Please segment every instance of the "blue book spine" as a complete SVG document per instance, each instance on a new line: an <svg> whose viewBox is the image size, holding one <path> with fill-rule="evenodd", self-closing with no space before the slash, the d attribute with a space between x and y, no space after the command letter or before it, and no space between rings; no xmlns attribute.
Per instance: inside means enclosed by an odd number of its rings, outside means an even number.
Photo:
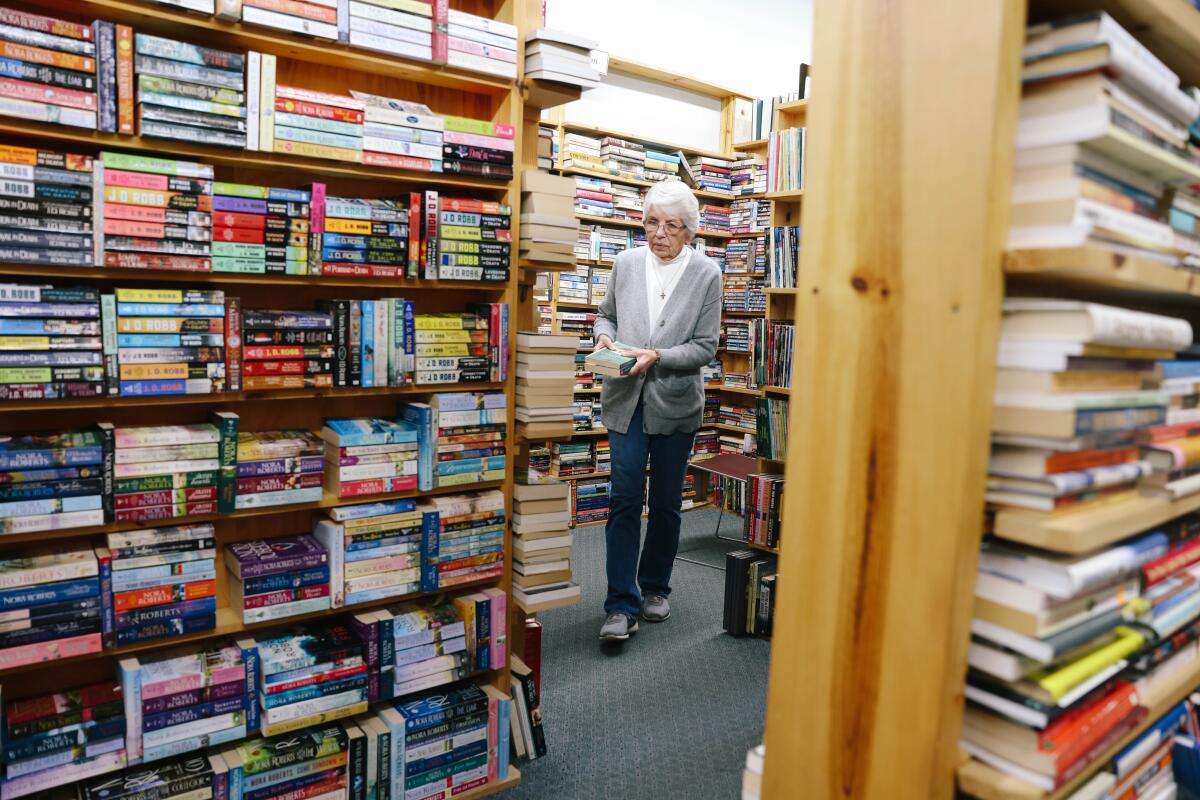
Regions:
<svg viewBox="0 0 1200 800"><path fill-rule="evenodd" d="M498 777L502 782L508 775L511 742L510 738L511 710L511 700L507 698L500 698L497 702L497 749Z"/></svg>
<svg viewBox="0 0 1200 800"><path fill-rule="evenodd" d="M340 521L408 512L415 510L417 501L410 499L395 500L349 506L342 506L332 510L331 515L336 521Z"/></svg>
<svg viewBox="0 0 1200 800"><path fill-rule="evenodd" d="M433 592L438 590L439 576L438 568L440 529L440 514L436 511L424 513L422 522L421 555L421 591L426 592Z"/></svg>
<svg viewBox="0 0 1200 800"><path fill-rule="evenodd" d="M216 597L205 597L197 599L116 613L116 631L147 626L153 623L163 623L178 621L185 627L196 624L188 622L194 617L212 617L216 611ZM203 626L193 630L207 630Z"/></svg>
<svg viewBox="0 0 1200 800"><path fill-rule="evenodd" d="M344 555L344 561L349 562L355 562L399 555L411 554L420 552L420 535L410 540L398 544L375 548L348 550Z"/></svg>
<svg viewBox="0 0 1200 800"><path fill-rule="evenodd" d="M197 576L215 572L214 562L210 559L195 560L124 570L118 569L114 571L114 585L133 585L141 581L152 580L160 581L178 576ZM200 580L208 578L194 577L188 577L187 580Z"/></svg>
<svg viewBox="0 0 1200 800"><path fill-rule="evenodd" d="M119 391L121 396L179 395L187 393L187 381L182 379L172 380L141 380L121 381Z"/></svg>
<svg viewBox="0 0 1200 800"><path fill-rule="evenodd" d="M247 579L243 581L243 595L247 596L288 589L302 588L307 586L325 584L329 579L329 566L323 566L304 570Z"/></svg>
<svg viewBox="0 0 1200 800"><path fill-rule="evenodd" d="M375 302L370 300L359 301L362 311L361 359L362 367L362 387L374 387L374 361L376 348L374 339L375 325Z"/></svg>
<svg viewBox="0 0 1200 800"><path fill-rule="evenodd" d="M111 556L98 557L99 571L99 591L101 603L102 640L106 647L110 647L114 639L115 627L115 614L113 604L113 589L112 578L113 574Z"/></svg>
<svg viewBox="0 0 1200 800"><path fill-rule="evenodd" d="M415 309L414 302L410 300L403 300L403 314L404 336L403 348L405 364L404 368L406 373L410 374L415 371ZM422 487L422 490L427 490L431 487Z"/></svg>
<svg viewBox="0 0 1200 800"><path fill-rule="evenodd" d="M214 629L216 625L216 617L215 613L210 614L143 624L139 627L123 629L117 628L116 639L118 645L129 644L161 638L186 635Z"/></svg>
<svg viewBox="0 0 1200 800"><path fill-rule="evenodd" d="M405 767L406 777L412 777L429 770L464 759L476 756L487 751L487 738L454 749L449 752L410 762L406 762Z"/></svg>
<svg viewBox="0 0 1200 800"><path fill-rule="evenodd" d="M182 304L160 303L117 302L117 312L119 316L140 317L165 317L169 316L223 318L225 313L224 305L212 303Z"/></svg>
<svg viewBox="0 0 1200 800"><path fill-rule="evenodd" d="M218 334L189 334L185 335L169 334L117 334L117 347L122 348L151 348L155 347L176 348L188 346L222 346L222 336Z"/></svg>
<svg viewBox="0 0 1200 800"><path fill-rule="evenodd" d="M30 607L47 603L55 603L100 595L100 584L96 577L75 580L0 591L0 610L10 610Z"/></svg>
<svg viewBox="0 0 1200 800"><path fill-rule="evenodd" d="M26 499L0 503L0 519L24 516L51 514L60 512L65 513L79 511L99 510L102 506L102 499L99 493L93 495L58 498Z"/></svg>
<svg viewBox="0 0 1200 800"><path fill-rule="evenodd" d="M261 659L254 640L247 640L240 643L243 661L245 667L246 727L249 731L257 732L260 728L260 713L258 701L258 687L261 670Z"/></svg>
<svg viewBox="0 0 1200 800"><path fill-rule="evenodd" d="M305 190L271 187L268 189L268 199L275 200L299 203L309 203L311 200L311 193Z"/></svg>
<svg viewBox="0 0 1200 800"><path fill-rule="evenodd" d="M455 475L467 473L501 470L505 469L505 456L495 456L482 459L469 459L439 462L437 472L438 476Z"/></svg>
<svg viewBox="0 0 1200 800"><path fill-rule="evenodd" d="M128 580L118 572L114 577L113 586L113 591L117 592L134 591L162 586L167 586L206 580L216 580L216 571L211 560L191 562L209 566L207 570L200 572L183 574L160 578L149 578L138 580Z"/></svg>
<svg viewBox="0 0 1200 800"><path fill-rule="evenodd" d="M208 717L221 715L244 710L245 698L238 696L186 707L144 717L142 729L144 733L191 722Z"/></svg>
<svg viewBox="0 0 1200 800"><path fill-rule="evenodd" d="M57 498L65 498L95 495L100 495L103 491L103 478L42 482L24 482L0 486L0 503Z"/></svg>
<svg viewBox="0 0 1200 800"><path fill-rule="evenodd" d="M56 467L101 464L103 460L103 447L74 447L57 450L28 450L0 451L0 471L15 471Z"/></svg>
<svg viewBox="0 0 1200 800"><path fill-rule="evenodd" d="M490 669L491 663L490 645L491 635L491 599L483 599L476 602L475 614L476 620L475 645L475 661L474 670L479 671Z"/></svg>
<svg viewBox="0 0 1200 800"><path fill-rule="evenodd" d="M418 590L423 584L414 583L406 585L399 585L351 593L346 594L346 605L348 606L360 603L372 602L391 597L398 597L406 595Z"/></svg>

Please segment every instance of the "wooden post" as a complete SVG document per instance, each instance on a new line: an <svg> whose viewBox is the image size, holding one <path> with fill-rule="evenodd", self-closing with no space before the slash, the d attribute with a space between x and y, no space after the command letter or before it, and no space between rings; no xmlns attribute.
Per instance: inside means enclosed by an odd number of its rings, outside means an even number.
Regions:
<svg viewBox="0 0 1200 800"><path fill-rule="evenodd" d="M810 102L802 256L795 307L797 335L793 374L784 527L767 719L764 798L949 798L953 792L973 581L979 545L1014 142L1026 4L1020 0L818 0L814 59L822 75Z"/></svg>

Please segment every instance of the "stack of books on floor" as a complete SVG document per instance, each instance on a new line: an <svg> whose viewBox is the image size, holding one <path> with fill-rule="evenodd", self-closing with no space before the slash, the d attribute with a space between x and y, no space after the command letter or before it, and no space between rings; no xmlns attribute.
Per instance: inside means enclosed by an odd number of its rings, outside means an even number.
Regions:
<svg viewBox="0 0 1200 800"><path fill-rule="evenodd" d="M604 522L608 517L611 489L610 479L606 477L593 477L572 481L571 509L572 527L588 524Z"/></svg>
<svg viewBox="0 0 1200 800"><path fill-rule="evenodd" d="M353 97L362 103L364 124L362 128L363 163L372 165L426 172L450 171L452 158L443 159L443 145L446 140L446 120L424 104L354 91Z"/></svg>
<svg viewBox="0 0 1200 800"><path fill-rule="evenodd" d="M114 503L116 521L148 521L218 512L218 499L187 499L191 497L206 497L208 493L188 493L189 489L212 486L218 481L222 433L214 424L205 424L115 428ZM174 490L185 489L179 496Z"/></svg>
<svg viewBox="0 0 1200 800"><path fill-rule="evenodd" d="M474 15L450 8L448 23L448 49L446 55L447 65L509 78L516 78L517 27L489 18Z"/></svg>
<svg viewBox="0 0 1200 800"><path fill-rule="evenodd" d="M260 678L255 698L262 706L261 733L268 737L353 716L367 711L367 678L365 669L347 677L338 676L365 666L364 645L351 627L341 622L324 622L290 628L254 641L260 662ZM329 689L330 693L315 694L309 687Z"/></svg>
<svg viewBox="0 0 1200 800"><path fill-rule="evenodd" d="M128 155L105 151L101 154L100 164L94 166L97 181L103 188L103 194L96 204L95 215L102 223L100 245L104 266L192 271L211 271L213 169L212 165L146 156ZM208 136L189 134L189 141L206 140Z"/></svg>
<svg viewBox="0 0 1200 800"><path fill-rule="evenodd" d="M438 201L439 215L436 247L437 255L437 272L426 276L442 279L502 282L508 279L511 258L511 206L501 203L463 198L440 197Z"/></svg>
<svg viewBox="0 0 1200 800"><path fill-rule="evenodd" d="M208 394L224 391L226 384L226 364L224 356L225 296L221 290L119 289L114 297L106 295L102 299L103 324L114 326L117 333L115 354L108 354L109 370L107 375L110 393L130 396Z"/></svg>
<svg viewBox="0 0 1200 800"><path fill-rule="evenodd" d="M768 137L767 192L794 192L804 190L805 170L804 165L806 128L789 128L771 132Z"/></svg>
<svg viewBox="0 0 1200 800"><path fill-rule="evenodd" d="M4 177L4 194L0 198L0 257L9 262L67 266L91 266L94 262L93 194L94 164L91 156L10 146L0 147L0 172ZM5 79L0 76L0 93Z"/></svg>
<svg viewBox="0 0 1200 800"><path fill-rule="evenodd" d="M0 561L0 607L5 629L0 635L0 667L9 668L99 652L101 648L101 611L105 604L101 592L98 560L90 548L58 553L35 549L26 556Z"/></svg>
<svg viewBox="0 0 1200 800"><path fill-rule="evenodd" d="M431 61L434 57L434 36L435 22L433 15L438 11L438 4L410 3L390 3L385 0L352 0L348 5L348 31L339 24L335 29L337 37L353 46L416 59ZM335 11L335 22L339 22ZM444 15L440 22L444 26ZM443 26L441 36L445 35Z"/></svg>
<svg viewBox="0 0 1200 800"><path fill-rule="evenodd" d="M624 174L609 166L607 154L602 158L602 147L600 138L588 136L579 133L565 132L563 137L561 158L563 169L577 169ZM639 175L628 175L625 177L642 177Z"/></svg>
<svg viewBox="0 0 1200 800"><path fill-rule="evenodd" d="M305 534L255 541L236 542L225 546L224 557L228 575L230 606L241 615L244 625L308 614L329 609L331 605L329 582L312 583L313 576L323 573L328 576L330 558L327 549L312 535Z"/></svg>
<svg viewBox="0 0 1200 800"><path fill-rule="evenodd" d="M573 412L572 400L575 383L575 358L579 343L577 337L520 332L517 337L517 383L515 416L521 434L526 438L548 438L568 436L573 432L572 418Z"/></svg>
<svg viewBox="0 0 1200 800"><path fill-rule="evenodd" d="M444 144L442 148L442 170L448 173L505 179L512 178L515 147L515 129L509 125L487 121L448 116L445 120Z"/></svg>
<svg viewBox="0 0 1200 800"><path fill-rule="evenodd" d="M1176 235L1164 216L1163 182L1195 181L1200 175L1200 158L1189 143L1188 128L1200 114L1200 101L1181 88L1179 77L1104 12L1054 25L1034 26L1028 30L1025 52L1024 90L1018 127L1016 166L1009 246L1014 248L1071 247L1097 242L1171 264L1200 252L1191 238Z"/></svg>
<svg viewBox="0 0 1200 800"><path fill-rule="evenodd" d="M3 27L0 31L0 56L5 61L0 80L0 113L8 116L97 130L98 126L98 110L103 104L109 111L107 117L115 117L114 106L115 87L110 82L101 88L98 78L98 62L102 56L105 76L115 69L112 27L108 27L106 53L98 53L96 27L5 8L3 12ZM104 130L116 129L106 124Z"/></svg>
<svg viewBox="0 0 1200 800"><path fill-rule="evenodd" d="M117 663L127 725L126 747L130 763L150 763L199 749L241 740L258 723L257 704L253 702L257 656L253 650L253 640L245 640L242 645L215 643L189 646L148 656L130 656Z"/></svg>
<svg viewBox="0 0 1200 800"><path fill-rule="evenodd" d="M439 531L436 553L430 552L430 563L437 563L437 588L442 589L500 575L504 568L505 503L503 493L497 489L469 494L433 497L430 501L439 514Z"/></svg>
<svg viewBox="0 0 1200 800"><path fill-rule="evenodd" d="M276 188L216 181L213 187L212 267L214 272L303 275L308 273L308 235L311 193L305 190Z"/></svg>
<svg viewBox="0 0 1200 800"><path fill-rule="evenodd" d="M723 630L734 636L752 635L770 637L776 598L777 562L775 558L753 550L737 550L726 555L723 623Z"/></svg>
<svg viewBox="0 0 1200 800"><path fill-rule="evenodd" d="M579 226L574 214L573 198L575 194L575 181L568 177L551 175L535 170L523 170L522 175L522 209L519 246L520 257L526 260L571 266L575 260L574 248L579 236Z"/></svg>
<svg viewBox="0 0 1200 800"><path fill-rule="evenodd" d="M759 457L782 462L786 455L788 420L788 399L768 395L756 400L758 425L757 434L757 453Z"/></svg>
<svg viewBox="0 0 1200 800"><path fill-rule="evenodd" d="M514 486L513 547L513 599L527 613L577 602L581 591L579 585L572 582L571 549L573 538L570 532L570 483L556 482L526 485L518 483Z"/></svg>
<svg viewBox="0 0 1200 800"><path fill-rule="evenodd" d="M126 765L125 735L126 721L120 687L115 680L109 680L48 695L39 695L6 702L4 710L3 742L4 777L0 782L0 791L6 799L29 796L46 797L50 789L121 769Z"/></svg>
<svg viewBox="0 0 1200 800"><path fill-rule="evenodd" d="M328 510L326 517L313 520L313 533L330 554L330 585L335 607L360 603L422 591L433 591L437 589L436 575L431 568L421 569L431 562L424 554L435 552L434 543L438 527L436 515L431 508L416 505L414 500L394 500L368 505L344 506Z"/></svg>
<svg viewBox="0 0 1200 800"><path fill-rule="evenodd" d="M235 505L236 509L319 502L322 498L325 465L324 444L321 439L309 431L287 430L259 432L239 432L237 442L237 476Z"/></svg>
<svg viewBox="0 0 1200 800"><path fill-rule="evenodd" d="M241 89L245 86L246 55L210 48L136 32L134 38L135 66L139 82L137 113L139 134L145 136L242 148L246 147L246 99ZM147 74L161 79L146 85L140 83ZM174 73L163 77L163 72Z"/></svg>
<svg viewBox="0 0 1200 800"><path fill-rule="evenodd" d="M356 781L363 787L367 786L365 733L347 721L317 725L270 738L255 738L227 747L214 757L225 768L228 800L250 800L254 798L344 798ZM296 686L273 693L264 692L262 703L271 703L296 691L315 697L327 683L307 684L301 680L276 684L281 687Z"/></svg>
<svg viewBox="0 0 1200 800"><path fill-rule="evenodd" d="M106 390L101 335L100 291L86 287L59 287L5 283L0 288L0 399L47 399L102 396Z"/></svg>
<svg viewBox="0 0 1200 800"><path fill-rule="evenodd" d="M391 492L410 491L418 489L418 430L416 425L399 419L371 418L335 418L326 420L320 436L325 441L325 457L330 469L329 489L337 498L360 497Z"/></svg>
<svg viewBox="0 0 1200 800"><path fill-rule="evenodd" d="M195 525L107 534L106 548L96 551L111 581L111 604L114 615L113 631L105 631L107 641L118 646L212 630L216 627L216 535L212 524ZM173 494L167 491L152 494Z"/></svg>
<svg viewBox="0 0 1200 800"><path fill-rule="evenodd" d="M594 88L600 84L601 77L591 62L591 51L598 47L598 42L570 33L541 27L526 36L525 77L585 88Z"/></svg>
<svg viewBox="0 0 1200 800"><path fill-rule="evenodd" d="M112 518L105 510L105 435L98 429L5 436L0 443L0 518L0 533L16 534L104 524Z"/></svg>
<svg viewBox="0 0 1200 800"><path fill-rule="evenodd" d="M294 388L327 388L333 386L335 347L332 314L324 312L312 311L247 310L242 313L242 387L248 391Z"/></svg>

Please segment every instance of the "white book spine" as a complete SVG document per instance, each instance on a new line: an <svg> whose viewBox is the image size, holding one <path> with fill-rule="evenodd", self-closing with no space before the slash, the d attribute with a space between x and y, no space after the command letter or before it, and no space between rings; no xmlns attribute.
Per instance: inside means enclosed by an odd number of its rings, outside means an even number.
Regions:
<svg viewBox="0 0 1200 800"><path fill-rule="evenodd" d="M337 25L316 20L294 16L251 6L243 6L243 21L264 26L336 41L337 37Z"/></svg>
<svg viewBox="0 0 1200 800"><path fill-rule="evenodd" d="M246 93L247 115L246 119L247 133L247 150L259 150L260 93L261 89L261 53L251 50L248 54L247 66Z"/></svg>
<svg viewBox="0 0 1200 800"><path fill-rule="evenodd" d="M432 18L405 13L354 0L350 0L349 9L351 18L357 17L432 34Z"/></svg>
<svg viewBox="0 0 1200 800"><path fill-rule="evenodd" d="M143 747L147 749L156 747L192 737L213 733L238 726L243 725L245 715L242 710L216 716L199 719L194 721L150 732L143 732Z"/></svg>
<svg viewBox="0 0 1200 800"><path fill-rule="evenodd" d="M326 596L303 600L243 610L243 624L250 624L320 611L330 608L330 598Z"/></svg>
<svg viewBox="0 0 1200 800"><path fill-rule="evenodd" d="M278 707L263 710L263 723L272 725L328 711L361 702L365 699L365 688L361 688Z"/></svg>
<svg viewBox="0 0 1200 800"><path fill-rule="evenodd" d="M275 55L263 53L261 57L260 94L259 145L260 150L269 152L274 150L274 123L276 84L276 70L277 60Z"/></svg>

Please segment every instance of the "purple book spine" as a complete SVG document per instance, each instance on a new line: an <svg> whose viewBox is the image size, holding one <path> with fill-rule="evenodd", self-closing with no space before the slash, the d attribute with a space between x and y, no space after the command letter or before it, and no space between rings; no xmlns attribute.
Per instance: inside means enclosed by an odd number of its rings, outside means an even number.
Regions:
<svg viewBox="0 0 1200 800"><path fill-rule="evenodd" d="M284 572L313 568L327 564L328 555L324 548L311 536L303 537L288 537L260 542L250 542L234 545L228 549L237 561L242 579L278 574Z"/></svg>
<svg viewBox="0 0 1200 800"><path fill-rule="evenodd" d="M244 680L236 680L214 685L205 689L188 690L184 692L143 700L143 715L152 715L193 705L203 702L209 702L241 695L244 691Z"/></svg>
<svg viewBox="0 0 1200 800"><path fill-rule="evenodd" d="M285 458L246 462L239 462L238 467L238 477L256 477L270 475L300 473L299 474L321 472L324 468L324 460L322 456L307 456L298 458Z"/></svg>
<svg viewBox="0 0 1200 800"><path fill-rule="evenodd" d="M259 199L235 197L216 195L213 199L213 211L219 211L265 215L267 211L267 201Z"/></svg>

